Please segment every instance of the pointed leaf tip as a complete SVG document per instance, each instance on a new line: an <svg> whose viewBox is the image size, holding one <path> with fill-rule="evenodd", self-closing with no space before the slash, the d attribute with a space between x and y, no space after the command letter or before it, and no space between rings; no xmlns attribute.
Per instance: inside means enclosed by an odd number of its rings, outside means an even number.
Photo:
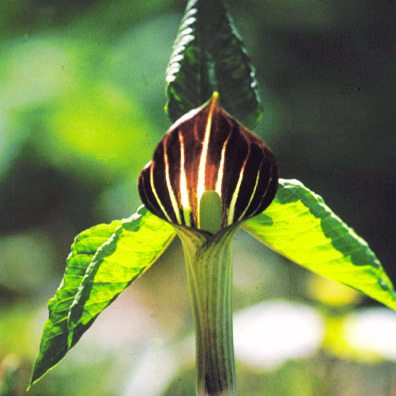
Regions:
<svg viewBox="0 0 396 396"><path fill-rule="evenodd" d="M180 25L166 73L166 90L168 101L165 110L173 123L192 109L199 107L211 97L213 91L217 91L221 94L223 108L245 126L249 129L253 129L262 116L263 107L258 93L254 67L239 35L224 5L221 0L190 0L187 5L184 16Z"/></svg>
<svg viewBox="0 0 396 396"><path fill-rule="evenodd" d="M274 200L264 213L246 221L242 227L267 246L300 265L318 274L339 282L355 289L391 308L396 310L396 295L391 282L374 253L365 241L360 237L337 216L333 212L324 202L323 198L311 191L299 181L280 179L278 192Z"/></svg>
<svg viewBox="0 0 396 396"><path fill-rule="evenodd" d="M141 207L136 214L123 221L114 221L110 224L102 224L91 228L83 232L76 237L71 249L63 279L55 295L49 302L49 318L45 324L40 345L40 350L35 362L29 388L39 380L62 360L70 348L74 346L103 310L134 280L143 273L158 259L175 235L173 228L168 224Z"/></svg>

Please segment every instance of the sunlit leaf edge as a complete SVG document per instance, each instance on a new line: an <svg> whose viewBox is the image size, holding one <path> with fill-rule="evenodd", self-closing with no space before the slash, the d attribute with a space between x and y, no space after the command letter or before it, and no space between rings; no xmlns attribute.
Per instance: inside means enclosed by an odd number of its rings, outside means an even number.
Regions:
<svg viewBox="0 0 396 396"><path fill-rule="evenodd" d="M28 390L46 374L61 362L70 348L74 346L84 333L92 324L99 314L133 281L143 274L161 255L174 238L175 234L173 228L167 223L152 214L142 205L134 215L123 221L117 220L109 224L102 224L84 231L76 237L67 260L65 275L55 295L49 302L50 317L45 324L40 347L39 355L37 356ZM108 300L105 306L89 322L82 325L72 322L71 328L74 332L70 333L71 305L75 310L80 302L81 296L86 296L88 280L92 279L105 259L112 251L116 251L118 241L124 232L138 232L140 223L150 218L153 225L153 232L157 232L162 227L163 234L167 233L166 243L156 252L155 257L148 262L139 272L136 276L124 283L124 287L118 293ZM60 312L66 313L58 323L62 323L62 327L55 336L62 337L60 345L45 345L48 341L46 334L53 330L53 324L51 317L54 312L54 308L59 306L62 301L58 298L66 289L68 293L68 303ZM68 272L75 262L82 254L86 259L82 270L84 274L79 277L78 287L66 288ZM50 363L43 363L48 354L42 350L52 348L57 351L49 354ZM89 238L98 242L90 248ZM55 338L51 337L50 341Z"/></svg>
<svg viewBox="0 0 396 396"><path fill-rule="evenodd" d="M391 282L374 253L365 241L360 237L337 216L331 210L324 202L323 198L311 191L300 182L296 180L280 179L277 195L271 205L261 214L245 222L242 227L267 246L296 263L316 273L349 286L365 294L391 308L396 310L396 295Z"/></svg>
<svg viewBox="0 0 396 396"><path fill-rule="evenodd" d="M82 335L93 323L99 314L117 298L121 292L150 268L163 253L172 241L176 234L172 226L151 213L142 205L136 213L128 219L123 221L122 226L118 228L114 234L97 252L86 272L83 280L75 297L69 312L68 324L69 334L68 344L70 348L76 344ZM119 265L119 271L115 271L114 266L118 254ZM121 249L128 250L130 257L122 256ZM138 249L132 249L133 244L137 245ZM135 253L135 260L132 259Z"/></svg>
<svg viewBox="0 0 396 396"><path fill-rule="evenodd" d="M71 247L71 251L66 261L66 266L65 273L59 286L53 298L50 299L48 305L49 317L44 326L43 332L39 349L39 353L35 361L29 387L37 382L50 370L60 363L68 351L67 340L67 318L69 309L87 268L98 248L110 238L117 228L121 226L121 221L117 220L109 224L100 224L85 230L76 236ZM54 343L55 337L61 337L60 341ZM59 320L58 316L63 314L63 320ZM50 363L44 363L46 359L50 358ZM80 269L76 264L81 264Z"/></svg>

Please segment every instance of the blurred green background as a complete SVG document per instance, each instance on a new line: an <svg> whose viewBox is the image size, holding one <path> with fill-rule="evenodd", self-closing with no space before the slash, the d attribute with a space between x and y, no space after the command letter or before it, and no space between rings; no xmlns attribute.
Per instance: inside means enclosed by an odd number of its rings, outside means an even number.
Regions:
<svg viewBox="0 0 396 396"><path fill-rule="evenodd" d="M130 216L140 203L136 185L138 173L149 159L157 142L170 125L164 113L164 74L185 2L180 0L2 0L0 4L0 396L24 396L47 311L46 304L61 280L70 244L77 233L98 223ZM395 124L396 86L396 7L394 1L360 0L230 0L226 1L255 64L266 114L255 132L265 139L278 157L282 178L297 178L325 198L330 207L368 241L394 282L396 278L395 208L396 188ZM234 276L235 338L240 396L377 396L396 395L396 315L354 292L313 275L273 253L241 232L234 246ZM33 396L194 396L192 323L180 243L175 241L163 258L106 311L60 365L29 392Z"/></svg>

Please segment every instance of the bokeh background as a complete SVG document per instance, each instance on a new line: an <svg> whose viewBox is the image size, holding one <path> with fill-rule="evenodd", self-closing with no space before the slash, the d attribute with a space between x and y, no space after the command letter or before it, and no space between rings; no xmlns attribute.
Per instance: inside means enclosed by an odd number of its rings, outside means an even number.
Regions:
<svg viewBox="0 0 396 396"><path fill-rule="evenodd" d="M47 311L46 305L61 280L70 244L77 233L99 223L127 217L140 205L136 184L138 173L151 156L156 143L170 125L164 113L164 73L185 4L185 0L1 0L0 5L0 396L24 396ZM325 198L329 206L369 242L394 282L396 278L395 206L396 190L395 122L396 88L396 4L391 0L243 0L226 1L255 64L266 114L255 132L268 142L278 157L282 178L297 178ZM241 231L234 245L234 286L235 336L240 396L396 396L396 314L355 292L320 278L276 255ZM176 240L160 261L106 310L64 361L29 392L33 396L194 396L192 320L180 245Z"/></svg>

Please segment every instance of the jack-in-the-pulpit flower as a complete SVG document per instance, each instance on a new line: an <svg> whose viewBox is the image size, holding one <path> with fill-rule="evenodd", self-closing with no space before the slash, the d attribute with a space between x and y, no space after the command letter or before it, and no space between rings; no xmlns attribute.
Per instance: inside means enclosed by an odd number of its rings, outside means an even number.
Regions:
<svg viewBox="0 0 396 396"><path fill-rule="evenodd" d="M170 129L155 149L153 160L149 162L139 176L139 191L142 201L151 212L171 223L213 233L223 228L242 221L262 212L272 201L276 193L278 182L278 170L275 157L267 145L259 138L240 124L219 106L218 94L214 93L212 99L206 104L180 118ZM210 194L219 198L221 205L221 211L212 214L212 221L219 229L207 229L202 218L202 208L206 200L216 198L204 198Z"/></svg>
<svg viewBox="0 0 396 396"><path fill-rule="evenodd" d="M354 288L396 310L396 295L392 283L369 245L349 227L324 203L323 199L296 180L279 179L276 159L266 144L243 126L254 128L261 116L263 106L259 98L254 69L241 39L221 0L189 0L175 42L166 74L167 112L173 124L155 149L153 158L139 176L139 193L144 204L131 217L95 226L80 233L74 240L61 284L48 305L49 317L45 324L38 355L34 364L30 385L34 384L63 359L104 310L133 282L141 277L161 256L176 235L180 238L183 248L195 324L197 373L196 396L236 396L232 316L232 272L231 247L233 238L239 226L268 247L292 261L316 273ZM194 110L189 110L202 104L215 90L219 91L205 104Z"/></svg>
<svg viewBox="0 0 396 396"><path fill-rule="evenodd" d="M184 251L196 330L197 396L232 396L236 394L231 302L232 272L231 249L232 239L239 224L267 208L275 196L278 184L278 169L275 157L265 143L219 107L218 93L214 93L212 99L206 104L180 118L170 129L155 149L153 158L142 171L139 178L139 191L142 201L151 212L173 225L182 242Z"/></svg>

